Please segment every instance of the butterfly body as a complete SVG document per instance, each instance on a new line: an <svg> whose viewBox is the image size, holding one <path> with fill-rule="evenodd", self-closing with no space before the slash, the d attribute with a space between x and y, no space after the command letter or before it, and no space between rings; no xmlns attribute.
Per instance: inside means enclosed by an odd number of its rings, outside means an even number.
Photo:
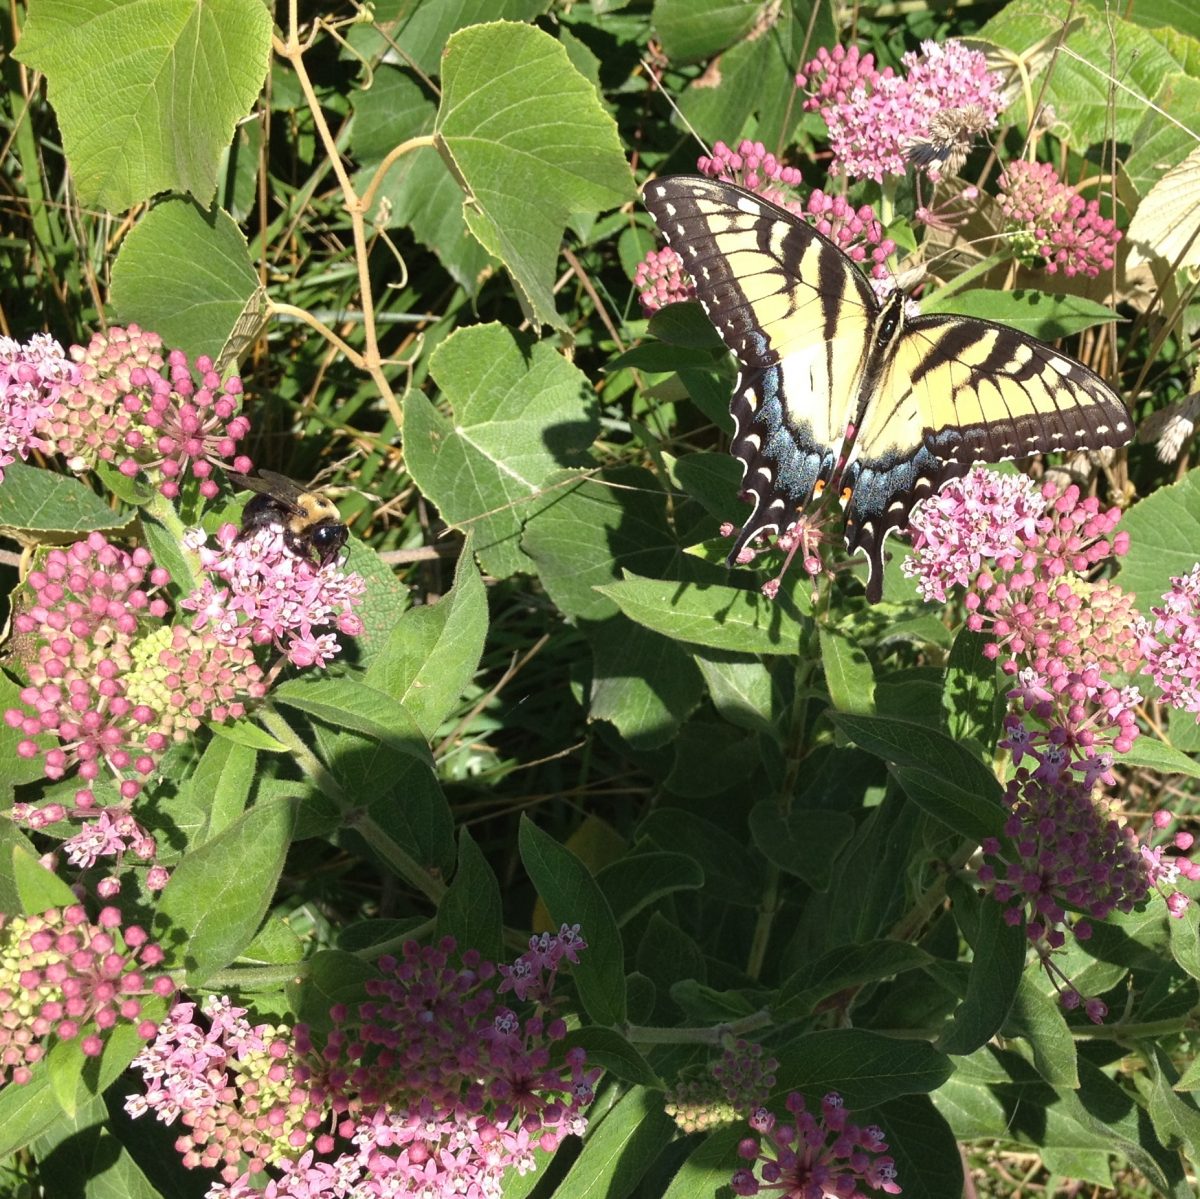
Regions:
<svg viewBox="0 0 1200 1199"><path fill-rule="evenodd" d="M1118 394L1089 368L1030 336L996 322L944 314L908 317L904 292L895 291L881 304L865 276L838 246L801 219L741 187L700 177L669 176L646 185L645 204L695 282L698 299L740 366L730 407L735 429L730 451L743 463L743 495L755 505L736 540L730 561L756 536L785 530L814 498L832 486L845 503L847 549L864 553L869 565L868 600L881 597L883 541L890 531L906 526L912 505L976 463L1126 444L1132 431L1127 411Z"/></svg>

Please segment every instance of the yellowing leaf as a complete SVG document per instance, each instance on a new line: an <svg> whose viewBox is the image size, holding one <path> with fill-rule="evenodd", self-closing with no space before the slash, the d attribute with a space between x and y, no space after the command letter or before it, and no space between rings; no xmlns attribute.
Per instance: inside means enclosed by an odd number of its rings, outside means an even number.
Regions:
<svg viewBox="0 0 1200 1199"><path fill-rule="evenodd" d="M1157 256L1178 267L1194 267L1200 264L1200 145L1182 161L1165 174L1151 189L1140 203L1128 230L1128 237L1133 244L1128 257L1128 264L1134 267Z"/></svg>

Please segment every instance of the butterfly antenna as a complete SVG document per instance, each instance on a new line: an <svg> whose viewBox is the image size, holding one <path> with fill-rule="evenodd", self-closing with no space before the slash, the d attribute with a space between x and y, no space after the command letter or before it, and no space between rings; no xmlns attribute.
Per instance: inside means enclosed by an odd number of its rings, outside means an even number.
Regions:
<svg viewBox="0 0 1200 1199"><path fill-rule="evenodd" d="M658 70L653 63L647 56L643 55L640 60L642 66L647 76L652 82L654 86L665 99L675 115L691 136L702 148L705 155L712 157L712 149L705 141L698 131L682 111L669 91L663 87Z"/></svg>

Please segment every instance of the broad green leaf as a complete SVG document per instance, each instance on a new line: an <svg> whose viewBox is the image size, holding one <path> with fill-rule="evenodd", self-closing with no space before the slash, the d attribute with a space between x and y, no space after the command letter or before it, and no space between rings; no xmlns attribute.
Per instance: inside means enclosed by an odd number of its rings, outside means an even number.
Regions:
<svg viewBox="0 0 1200 1199"><path fill-rule="evenodd" d="M1123 184L1122 195L1128 207L1135 207L1137 198L1147 195L1156 182L1194 149L1196 142L1191 126L1200 103L1200 78L1175 70L1163 78L1132 139L1130 154L1119 162L1119 182ZM1126 194L1131 188L1133 196Z"/></svg>
<svg viewBox="0 0 1200 1199"><path fill-rule="evenodd" d="M436 131L438 146L466 193L464 212L468 227L483 246L505 264L533 321L564 329L568 327L555 308L552 289L565 224L575 215L616 207L634 198L633 180L611 117L602 108L593 85L572 66L562 46L539 28L501 21L460 30L448 39L442 63L442 96Z"/></svg>
<svg viewBox="0 0 1200 1199"><path fill-rule="evenodd" d="M5 1159L29 1146L33 1140L55 1126L64 1116L51 1088L46 1063L38 1063L33 1069L33 1079L22 1085L7 1085L0 1089L0 1155Z"/></svg>
<svg viewBox="0 0 1200 1199"><path fill-rule="evenodd" d="M1074 1039L1061 1005L1039 986L1045 980L1040 964L1031 964L1024 972L1003 1030L1010 1039L1021 1038L1028 1047L1031 1059L1040 1076L1050 1085L1071 1087L1078 1086L1077 1054Z"/></svg>
<svg viewBox="0 0 1200 1199"><path fill-rule="evenodd" d="M429 368L451 411L443 413L415 389L405 402L405 463L423 493L436 504L446 523L473 532L473 543L485 570L499 578L530 569L530 561L518 547L523 526L535 513L559 500L566 489L561 480L562 468L586 465L586 452L600 428L588 380L548 343L521 338L496 323L457 330L433 354Z"/></svg>
<svg viewBox="0 0 1200 1199"><path fill-rule="evenodd" d="M1200 469L1193 469L1177 482L1161 487L1135 504L1124 514L1120 526L1130 537L1130 550L1121 560L1117 581L1124 590L1135 592L1138 608L1144 613L1161 604L1161 597L1170 589L1170 578L1187 575L1200 559Z"/></svg>
<svg viewBox="0 0 1200 1199"><path fill-rule="evenodd" d="M396 752L410 756L423 763L432 764L432 758L425 735L404 706L395 697L348 676L344 677L309 677L292 680L275 688L271 694L274 702L302 711L339 729L352 731L375 739Z"/></svg>
<svg viewBox="0 0 1200 1199"><path fill-rule="evenodd" d="M988 288L977 288L950 293L940 300L936 294L927 302L922 299L921 312L935 313L944 312L996 321L1011 326L1042 340L1050 341L1069 336L1091 327L1120 319L1118 314L1107 306L1080 296L1022 289L1006 292Z"/></svg>
<svg viewBox="0 0 1200 1199"><path fill-rule="evenodd" d="M1182 969L1193 978L1200 979L1200 910L1195 902L1191 902L1181 917L1171 919L1168 924L1171 952L1174 959Z"/></svg>
<svg viewBox="0 0 1200 1199"><path fill-rule="evenodd" d="M772 1017L779 1022L806 1018L822 1000L841 990L888 978L925 966L932 958L925 951L908 943L892 940L876 940L859 945L838 947L794 974L784 983L771 1007Z"/></svg>
<svg viewBox="0 0 1200 1199"><path fill-rule="evenodd" d="M340 1003L353 1004L367 999L366 984L379 977L379 970L356 954L338 950L318 950L309 960L305 973L286 990L295 1018L323 1031L329 1029L332 1023L330 1009Z"/></svg>
<svg viewBox="0 0 1200 1199"><path fill-rule="evenodd" d="M78 1037L70 1040L52 1040L46 1058L49 1082L59 1106L68 1119L74 1119L78 1109L77 1101L82 1089L85 1060Z"/></svg>
<svg viewBox="0 0 1200 1199"><path fill-rule="evenodd" d="M774 801L760 801L750 811L750 830L756 846L765 857L781 870L804 880L814 891L823 892L829 889L836 870L840 868L837 855L855 833L854 818L847 812L795 807L784 814Z"/></svg>
<svg viewBox="0 0 1200 1199"><path fill-rule="evenodd" d="M375 58L396 47L404 63L409 63L426 75L438 75L446 41L456 30L490 20L532 21L550 8L550 0L441 0L433 4L410 0L381 0L372 7L373 19L369 25L360 25L351 31L348 40L365 58Z"/></svg>
<svg viewBox="0 0 1200 1199"><path fill-rule="evenodd" d="M474 948L485 958L494 961L503 958L503 931L502 904L499 884L491 867L467 829L463 827L458 834L458 862L454 877L438 908L437 929L439 937L449 935L454 937L460 952Z"/></svg>
<svg viewBox="0 0 1200 1199"><path fill-rule="evenodd" d="M630 619L676 640L743 653L795 654L807 629L795 609L779 600L769 601L760 593L712 584L699 585L636 577L628 572L622 581L596 588L604 595L615 602Z"/></svg>
<svg viewBox="0 0 1200 1199"><path fill-rule="evenodd" d="M597 874L596 881L609 903L618 924L622 926L643 910L667 895L683 890L698 890L704 886L704 875L697 861L683 854L666 852L641 852L629 854L606 866Z"/></svg>
<svg viewBox="0 0 1200 1199"><path fill-rule="evenodd" d="M193 357L204 354L217 359L237 325L245 318L265 320L265 301L248 250L245 236L229 215L217 207L207 211L189 200L169 199L154 205L123 241L112 271L112 298L121 322L136 323L160 333L166 347L183 349Z"/></svg>
<svg viewBox="0 0 1200 1199"><path fill-rule="evenodd" d="M698 301L688 301L668 305L653 314L648 322L648 334L669 346L698 350L709 350L714 360L722 357L729 352ZM691 361L694 365L697 359L694 355Z"/></svg>
<svg viewBox="0 0 1200 1199"><path fill-rule="evenodd" d="M737 0L656 0L652 17L653 26L662 46L663 53L674 63L702 60L728 47L749 33L760 14L758 6L741 3Z"/></svg>
<svg viewBox="0 0 1200 1199"><path fill-rule="evenodd" d="M169 965L186 967L191 985L199 985L214 972L227 966L251 943L274 896L290 840L295 816L292 803L284 800L258 804L216 837L182 858L161 896L156 925L163 933L162 947Z"/></svg>
<svg viewBox="0 0 1200 1199"><path fill-rule="evenodd" d="M884 1103L874 1104L854 1113L855 1123L874 1124L884 1129L888 1145L888 1153L895 1161L898 1180L907 1199L959 1199L964 1193L963 1157L952 1129L928 1095L916 1094L902 1096Z"/></svg>
<svg viewBox="0 0 1200 1199"><path fill-rule="evenodd" d="M642 751L665 745L678 735L679 728L703 697L702 678L685 649L677 642L645 628L618 614L586 629L593 654L593 672L589 720L608 720L632 746Z"/></svg>
<svg viewBox="0 0 1200 1199"><path fill-rule="evenodd" d="M757 656L705 648L692 648L691 653L704 678L712 703L721 716L734 725L774 736L779 735L775 723L775 689L771 673Z"/></svg>
<svg viewBox="0 0 1200 1199"><path fill-rule="evenodd" d="M763 868L757 857L738 840L716 824L682 808L661 806L651 811L638 827L638 836L661 849L685 854L699 862L704 874L706 897L742 906L753 907L757 905L765 879Z"/></svg>
<svg viewBox="0 0 1200 1199"><path fill-rule="evenodd" d="M0 721L0 802L4 808L8 807L14 787L44 777L43 771L44 763L40 757L22 757L16 752L19 742L29 739L39 745L50 746L52 742L50 737L41 734L30 739L22 729L10 727L7 721ZM0 671L0 712L12 709L21 709L20 692L22 688L6 674ZM10 910L0 903L0 911ZM9 797L9 802L4 802L5 797Z"/></svg>
<svg viewBox="0 0 1200 1199"><path fill-rule="evenodd" d="M707 979L707 963L702 949L698 942L665 916L662 911L654 911L645 922L636 955L637 972L656 992L657 1007L636 1018L646 1023L653 1017L657 1023L678 1020L680 1009L677 998L678 988L691 984L704 985Z"/></svg>
<svg viewBox="0 0 1200 1199"><path fill-rule="evenodd" d="M193 775L186 782L194 798L200 802L208 813L208 825L205 840L217 835L242 815L256 777L257 751L227 739L215 738L207 745Z"/></svg>
<svg viewBox="0 0 1200 1199"><path fill-rule="evenodd" d="M83 1195L90 1199L160 1199L162 1193L151 1184L133 1156L106 1125L108 1110L101 1099L95 1098L82 1105L72 1118L63 1118L36 1142L33 1148L38 1165L38 1181L47 1193L58 1196ZM79 1182L87 1179L86 1191L79 1190Z"/></svg>
<svg viewBox="0 0 1200 1199"><path fill-rule="evenodd" d="M973 632L964 624L955 639L947 665L942 693L942 708L947 733L958 742L970 737L990 750L995 745L1003 717L1004 705L998 694L996 663L982 652L987 639L982 633Z"/></svg>
<svg viewBox="0 0 1200 1199"><path fill-rule="evenodd" d="M144 0L136 5L119 0L39 0L32 7L19 43L19 60L48 76L50 100L56 110L74 186L82 203L119 213L161 191L190 192L207 204L215 192L220 154L230 140L236 123L250 111L266 77L271 35L271 13L255 0L209 0L201 6L184 0ZM192 259L191 270L198 270L203 259Z"/></svg>
<svg viewBox="0 0 1200 1199"><path fill-rule="evenodd" d="M1103 1151L1092 1151L1069 1148L1063 1149L1056 1146L1047 1145L1039 1147L1039 1156L1047 1171L1073 1181L1090 1182L1102 1188L1102 1194L1113 1191L1113 1180L1108 1153Z"/></svg>
<svg viewBox="0 0 1200 1199"><path fill-rule="evenodd" d="M588 1136L579 1154L553 1192L560 1199L583 1199L603 1195L630 1195L661 1152L664 1143L676 1133L675 1125L663 1110L660 1092L635 1085L627 1091Z"/></svg>
<svg viewBox="0 0 1200 1199"><path fill-rule="evenodd" d="M701 707L681 728L673 742L674 762L664 785L672 794L685 798L705 798L740 790L753 784L760 752L758 738L712 718L711 714Z"/></svg>
<svg viewBox="0 0 1200 1199"><path fill-rule="evenodd" d="M950 1060L925 1042L892 1038L866 1030L836 1029L804 1033L781 1046L776 1054L780 1064L776 1074L778 1092L799 1089L818 1097L832 1090L839 1092L850 1109L883 1102L897 1096L934 1091L954 1072Z"/></svg>
<svg viewBox="0 0 1200 1199"><path fill-rule="evenodd" d="M744 1164L737 1151L740 1140L746 1136L746 1125L739 1123L707 1133L681 1166L662 1195L662 1199L698 1199L704 1197L721 1195L727 1191L733 1172Z"/></svg>
<svg viewBox="0 0 1200 1199"><path fill-rule="evenodd" d="M580 953L579 964L571 967L571 974L584 1007L595 1024L615 1025L625 1019L624 965L620 934L614 915L596 881L577 857L526 817L522 817L519 834L521 860L539 895L546 905L556 928L562 924L579 924L588 948Z"/></svg>
<svg viewBox="0 0 1200 1199"><path fill-rule="evenodd" d="M1163 775L1181 775L1200 779L1200 764L1196 758L1158 740L1150 735L1142 735L1135 741L1129 751L1121 755L1119 761L1124 765L1144 767Z"/></svg>
<svg viewBox="0 0 1200 1199"><path fill-rule="evenodd" d="M248 718L241 719L224 724L207 723L207 726L215 737L225 739L254 750L269 753L277 753L288 752L286 746Z"/></svg>
<svg viewBox="0 0 1200 1199"><path fill-rule="evenodd" d="M1160 1047L1156 1047L1148 1063L1150 1075L1141 1088L1146 1095L1148 1112L1159 1140L1166 1149L1183 1152L1195 1165L1200 1149L1200 1111L1191 1097L1174 1090L1178 1077L1177 1070Z"/></svg>
<svg viewBox="0 0 1200 1199"><path fill-rule="evenodd" d="M821 657L830 698L836 709L853 713L870 714L874 711L875 679L871 663L861 646L839 631L822 624L819 631Z"/></svg>
<svg viewBox="0 0 1200 1199"><path fill-rule="evenodd" d="M50 909L67 907L79 902L71 889L26 848L24 842L14 840L10 845L13 878L20 904L20 911L26 915L38 915Z"/></svg>
<svg viewBox="0 0 1200 1199"><path fill-rule="evenodd" d="M39 534L86 534L91 531L119 529L129 522L129 510L112 507L76 478L16 461L4 466L4 479L0 491L0 532L19 541L25 539L16 535L20 532Z"/></svg>
<svg viewBox="0 0 1200 1199"><path fill-rule="evenodd" d="M487 628L487 596L468 539L458 560L452 590L433 604L410 608L393 626L388 640L363 677L364 683L402 703L427 739L431 740L467 688L480 660Z"/></svg>

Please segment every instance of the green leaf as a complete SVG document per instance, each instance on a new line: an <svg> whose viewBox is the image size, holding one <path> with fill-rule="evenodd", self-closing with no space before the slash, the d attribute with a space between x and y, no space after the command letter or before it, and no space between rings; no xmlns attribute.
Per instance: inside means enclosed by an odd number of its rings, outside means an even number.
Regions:
<svg viewBox="0 0 1200 1199"><path fill-rule="evenodd" d="M447 878L455 868L456 856L454 816L437 776L430 766L411 757L398 755L379 745L379 752L371 761L358 763L357 778L353 785L347 780L347 788L351 793L369 796L368 814L377 825L419 863ZM361 754L355 754L347 740L341 744L349 753L338 753L334 759L340 767Z"/></svg>
<svg viewBox="0 0 1200 1199"><path fill-rule="evenodd" d="M589 1065L599 1065L622 1081L641 1086L661 1089L663 1084L647 1061L623 1036L611 1029L595 1026L585 1026L570 1032L565 1040L565 1048L582 1047L586 1052Z"/></svg>
<svg viewBox="0 0 1200 1199"><path fill-rule="evenodd" d="M815 892L828 891L839 865L838 854L854 835L855 821L849 813L829 810L794 808L783 814L774 801L763 801L754 805L750 813L750 828L755 844L768 860L781 870L804 880Z"/></svg>
<svg viewBox="0 0 1200 1199"><path fill-rule="evenodd" d="M1195 1163L1200 1152L1200 1111L1189 1096L1177 1092L1174 1087L1179 1075L1161 1047L1156 1046L1148 1064L1150 1069L1147 1108L1158 1139L1168 1151L1182 1151Z"/></svg>
<svg viewBox="0 0 1200 1199"><path fill-rule="evenodd" d="M583 1199L603 1195L630 1195L662 1150L663 1143L675 1133L675 1125L663 1110L661 1095L656 1091L636 1085L628 1090L589 1134L578 1156L553 1192L558 1199Z"/></svg>
<svg viewBox="0 0 1200 1199"><path fill-rule="evenodd" d="M1164 76L1132 139L1130 153L1119 165L1119 179L1139 197L1144 197L1158 180L1170 169L1183 160L1196 144L1195 138L1189 127L1200 104L1200 79L1176 70Z"/></svg>
<svg viewBox="0 0 1200 1199"><path fill-rule="evenodd" d="M432 766L432 756L425 736L405 707L391 696L351 677L310 677L291 680L275 688L271 694L274 701L301 711L326 722L339 729L350 730L377 740L394 751Z"/></svg>
<svg viewBox="0 0 1200 1199"><path fill-rule="evenodd" d="M594 86L572 66L563 47L545 32L530 26L500 21L461 30L448 39L442 63L442 96L436 135L439 149L468 194L463 206L467 225L482 245L505 264L532 319L564 330L568 327L555 308L552 290L564 227L573 215L616 207L635 198L634 184L612 119L601 107Z"/></svg>
<svg viewBox="0 0 1200 1199"><path fill-rule="evenodd" d="M1119 320L1119 314L1107 306L1080 296L1068 294L1054 294L1036 290L1017 289L1010 292L987 288L976 288L951 293L940 299L936 294L928 300L921 300L922 313L944 312L995 321L1011 326L1041 340L1052 341L1075 334L1096 325Z"/></svg>
<svg viewBox="0 0 1200 1199"><path fill-rule="evenodd" d="M963 1158L953 1131L927 1095L907 1095L854 1112L855 1123L877 1125L884 1129L888 1144L888 1153L895 1161L898 1177L906 1199L959 1199L964 1193Z"/></svg>
<svg viewBox="0 0 1200 1199"><path fill-rule="evenodd" d="M186 784L193 795L202 802L208 813L208 824L206 835L196 840L196 845L220 833L242 815L256 777L257 754L255 750L228 739L214 738L205 749L195 771Z"/></svg>
<svg viewBox="0 0 1200 1199"><path fill-rule="evenodd" d="M760 860L736 838L714 823L699 816L695 812L676 807L660 806L648 814L638 827L638 838L662 849L685 854L699 863L704 873L706 898L749 907L756 907L764 881L764 871Z"/></svg>
<svg viewBox="0 0 1200 1199"><path fill-rule="evenodd" d="M287 752L287 746L247 718L223 724L210 723L206 726L215 736L258 751L270 753L280 753Z"/></svg>
<svg viewBox="0 0 1200 1199"><path fill-rule="evenodd" d="M1200 558L1200 469L1193 469L1176 483L1161 487L1135 504L1124 514L1119 529L1129 533L1130 550L1121 560L1117 581L1123 589L1135 593L1139 609L1144 613L1161 602L1161 597L1170 589L1170 578L1186 575Z"/></svg>
<svg viewBox="0 0 1200 1199"><path fill-rule="evenodd" d="M833 1090L841 1094L847 1107L853 1109L882 1102L898 1096L933 1091L954 1072L949 1059L925 1042L901 1040L860 1029L837 1029L804 1033L780 1047L776 1055L781 1063L776 1073L776 1089L780 1092L798 1089L819 1096Z"/></svg>
<svg viewBox="0 0 1200 1199"><path fill-rule="evenodd" d="M13 728L5 721L0 721L0 802L6 797L10 803L14 787L44 777L43 762L39 757L23 757L16 752L19 742L29 739L40 745L50 746L52 742L50 736L40 735L30 739L21 728ZM0 712L10 709L23 709L20 699L21 687L0 670ZM10 910L5 907L0 896L0 911ZM0 806L8 807L5 801Z"/></svg>
<svg viewBox="0 0 1200 1199"><path fill-rule="evenodd" d="M979 897L967 884L950 886L956 920L974 950L966 996L936 1044L944 1052L960 1056L972 1053L987 1042L1002 1026L1015 1000L1022 977L1028 944L1023 926L1006 924L1002 906L993 900Z"/></svg>
<svg viewBox="0 0 1200 1199"><path fill-rule="evenodd" d="M665 55L673 62L700 61L741 40L753 27L760 14L757 7L732 0L656 0L653 15L653 24Z"/></svg>
<svg viewBox="0 0 1200 1199"><path fill-rule="evenodd" d="M669 346L695 350L708 350L714 359L722 357L729 352L698 301L687 301L668 305L653 314L648 323L648 334ZM694 354L690 361L693 366L699 361Z"/></svg>
<svg viewBox="0 0 1200 1199"><path fill-rule="evenodd" d="M458 561L452 590L435 603L409 609L394 625L387 642L363 677L366 684L401 702L428 740L432 740L441 724L453 710L472 679L482 654L488 619L486 593L468 540Z"/></svg>
<svg viewBox="0 0 1200 1199"><path fill-rule="evenodd" d="M596 1024L613 1025L625 1020L624 966L620 934L614 915L596 881L576 856L535 825L526 817L522 817L519 834L521 860L539 895L546 904L555 926L579 924L588 947L580 955L579 964L570 968L585 1010Z"/></svg>
<svg viewBox="0 0 1200 1199"><path fill-rule="evenodd" d="M4 467L3 485L0 489L0 532L12 538L17 531L41 534L85 534L92 531L119 529L128 523L131 514L126 509L114 509L76 478L16 461Z"/></svg>
<svg viewBox="0 0 1200 1199"><path fill-rule="evenodd" d="M1200 765L1195 758L1149 735L1138 736L1128 751L1120 756L1119 761L1122 765L1145 767L1163 775L1181 775L1200 779Z"/></svg>
<svg viewBox="0 0 1200 1199"><path fill-rule="evenodd" d="M711 584L699 585L638 577L627 573L622 581L596 588L602 594L614 601L629 618L670 638L718 649L745 652L795 654L808 628L793 608L780 600L770 601L760 593Z"/></svg>
<svg viewBox="0 0 1200 1199"><path fill-rule="evenodd" d="M33 1079L22 1085L7 1085L0 1089L0 1157L6 1159L29 1146L34 1139L56 1125L64 1116L50 1085L47 1065L39 1062L33 1069Z"/></svg>
<svg viewBox="0 0 1200 1199"><path fill-rule="evenodd" d="M225 968L252 941L272 900L290 841L295 815L293 803L284 800L259 803L216 837L182 858L162 894L155 925L163 931L162 946L170 965L186 967L190 985L199 985L215 971Z"/></svg>
<svg viewBox="0 0 1200 1199"><path fill-rule="evenodd" d="M875 940L858 945L838 947L795 973L784 983L771 1007L772 1016L778 1022L802 1019L811 1014L821 1000L844 989L893 977L907 971L921 968L933 959L924 950L904 942L889 940Z"/></svg>
<svg viewBox="0 0 1200 1199"><path fill-rule="evenodd" d="M478 950L484 958L495 961L503 957L503 924L500 888L494 872L465 826L458 833L458 864L452 881L438 907L437 920L438 937L453 935L460 951L472 948Z"/></svg>
<svg viewBox="0 0 1200 1199"><path fill-rule="evenodd" d="M79 902L70 887L42 864L39 859L20 842L12 842L11 847L13 877L19 899L21 912L27 915L37 915L50 909L67 907Z"/></svg>
<svg viewBox="0 0 1200 1199"><path fill-rule="evenodd" d="M1184 971L1193 978L1200 979L1200 909L1195 902L1189 904L1181 917L1171 919L1168 924L1171 952L1174 959Z"/></svg>
<svg viewBox="0 0 1200 1199"><path fill-rule="evenodd" d="M982 653L988 638L982 633L973 632L964 625L956 636L947 665L942 693L942 706L947 732L956 742L970 738L990 749L995 745L1003 718L1004 706L997 683L997 669L995 661Z"/></svg>
<svg viewBox="0 0 1200 1199"><path fill-rule="evenodd" d="M207 211L189 200L171 199L156 204L124 239L112 270L112 299L122 323L137 323L160 334L166 347L183 349L193 357L204 354L216 360L241 320L265 321L265 300L242 231L229 215L218 208ZM188 270L180 269L184 262L192 264Z"/></svg>
<svg viewBox="0 0 1200 1199"><path fill-rule="evenodd" d="M562 498L561 468L586 465L586 451L600 429L588 379L546 342L535 343L496 324L460 328L438 347L431 359L430 371L452 410L444 415L416 389L405 400L405 462L417 484L450 526L473 530L473 543L485 570L499 578L530 569L530 562L518 547L522 528L535 513ZM547 491L552 476L557 486Z"/></svg>
<svg viewBox="0 0 1200 1199"><path fill-rule="evenodd" d="M775 721L775 690L771 673L757 656L712 649L695 648L691 653L704 678L713 705L724 719L740 727L777 736Z"/></svg>
<svg viewBox="0 0 1200 1199"><path fill-rule="evenodd" d="M683 890L700 890L704 884L704 875L699 863L684 854L665 852L638 852L627 855L604 867L596 876L596 881L607 900L618 924L622 926L645 909L667 895Z"/></svg>
<svg viewBox="0 0 1200 1199"><path fill-rule="evenodd" d="M1042 1078L1052 1086L1078 1087L1077 1055L1074 1038L1061 1005L1039 987L1044 979L1041 964L1032 964L1023 973L1012 1007L1006 1019L1003 1032L1010 1038L1021 1037L1028 1046L1034 1066Z"/></svg>
<svg viewBox="0 0 1200 1199"><path fill-rule="evenodd" d="M29 66L46 73L77 195L84 204L119 213L161 191L187 191L206 202L214 195L220 154L231 138L235 123L249 112L266 78L272 31L270 11L254 0L208 0L202 7L184 0L146 0L136 5L117 0L40 0L32 7L19 44L18 58Z"/></svg>
<svg viewBox="0 0 1200 1199"><path fill-rule="evenodd" d="M870 661L862 647L838 630L822 625L819 630L821 657L830 698L836 710L870 715L874 710L875 677Z"/></svg>
<svg viewBox="0 0 1200 1199"><path fill-rule="evenodd" d="M746 1126L740 1123L707 1133L678 1170L662 1195L662 1199L700 1199L704 1197L722 1195L728 1187L733 1172L744 1163L737 1152L739 1142L746 1134Z"/></svg>

